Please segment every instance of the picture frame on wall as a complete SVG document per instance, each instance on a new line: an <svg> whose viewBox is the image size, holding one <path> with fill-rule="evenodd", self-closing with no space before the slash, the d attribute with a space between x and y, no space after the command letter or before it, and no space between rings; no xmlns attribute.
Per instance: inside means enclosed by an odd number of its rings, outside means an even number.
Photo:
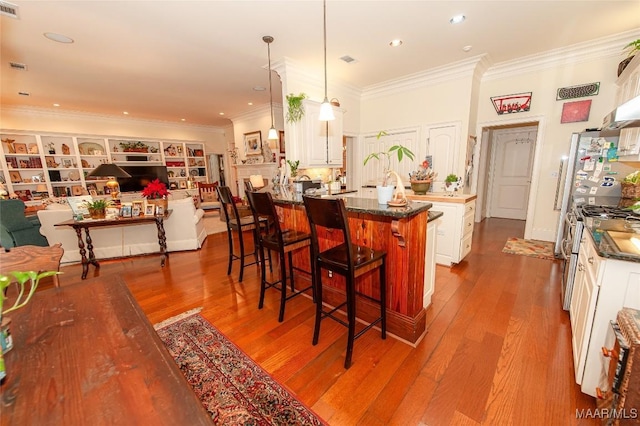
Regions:
<svg viewBox="0 0 640 426"><path fill-rule="evenodd" d="M279 152L284 154L285 152L285 132L281 130L279 132Z"/></svg>
<svg viewBox="0 0 640 426"><path fill-rule="evenodd" d="M255 132L244 133L244 140L246 155L262 155L262 144L261 131L253 131Z"/></svg>
<svg viewBox="0 0 640 426"><path fill-rule="evenodd" d="M26 154L28 153L27 146L25 143L15 143L13 144L15 151L15 153L22 154Z"/></svg>
<svg viewBox="0 0 640 426"><path fill-rule="evenodd" d="M22 178L20 172L16 171L11 171L9 172L11 183L20 183L22 182Z"/></svg>

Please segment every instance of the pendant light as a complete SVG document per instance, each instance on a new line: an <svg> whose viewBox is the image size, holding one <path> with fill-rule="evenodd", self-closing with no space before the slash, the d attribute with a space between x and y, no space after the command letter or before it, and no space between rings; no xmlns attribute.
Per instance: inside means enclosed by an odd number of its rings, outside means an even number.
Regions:
<svg viewBox="0 0 640 426"><path fill-rule="evenodd" d="M270 48L270 43L272 43L274 39L272 36L263 36L263 42L267 43L268 49L268 61L269 83L270 103L271 123L271 127L269 130L267 138L269 140L278 140L278 135L274 125L273 101L272 96L272 82L271 71Z"/></svg>
<svg viewBox="0 0 640 426"><path fill-rule="evenodd" d="M334 120L335 118L332 107L328 99L327 92L327 70L326 47L326 0L323 0L323 9L324 13L323 18L323 25L324 47L324 88L325 90L323 103L321 105L319 117L319 121L325 121Z"/></svg>

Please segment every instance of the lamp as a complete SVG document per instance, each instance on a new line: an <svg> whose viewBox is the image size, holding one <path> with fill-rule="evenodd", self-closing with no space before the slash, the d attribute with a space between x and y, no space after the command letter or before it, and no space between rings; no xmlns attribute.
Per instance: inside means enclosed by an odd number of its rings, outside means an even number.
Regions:
<svg viewBox="0 0 640 426"><path fill-rule="evenodd" d="M260 188L264 187L264 180L262 175L250 175L250 176L249 180L253 187L257 189Z"/></svg>
<svg viewBox="0 0 640 426"><path fill-rule="evenodd" d="M270 45L275 39L271 36L263 36L263 42L267 43L268 51L268 62L269 84L270 103L271 123L271 127L269 130L267 138L269 140L278 140L278 135L274 125L273 101L272 98L272 81L271 70L270 49Z"/></svg>
<svg viewBox="0 0 640 426"><path fill-rule="evenodd" d="M320 108L319 119L321 121L327 121L334 120L335 118L332 107L327 95L327 71L326 48L326 0L323 0L323 9L324 13L323 18L324 52L324 82L325 96Z"/></svg>
<svg viewBox="0 0 640 426"><path fill-rule="evenodd" d="M93 170L86 176L91 177L105 177L108 179L105 185L110 191L111 195L113 199L117 199L119 194L119 185L116 178L128 178L132 176L118 166L114 164L105 164L103 163Z"/></svg>

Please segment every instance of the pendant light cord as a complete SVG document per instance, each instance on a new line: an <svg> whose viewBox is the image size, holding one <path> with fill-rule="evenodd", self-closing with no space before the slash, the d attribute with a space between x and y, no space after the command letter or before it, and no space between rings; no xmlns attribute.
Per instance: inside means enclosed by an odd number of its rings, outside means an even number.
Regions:
<svg viewBox="0 0 640 426"><path fill-rule="evenodd" d="M323 101L327 102L328 101L327 90L327 50L326 45L327 47L326 34L326 0L323 0L323 25L324 47L324 70L325 96L325 100Z"/></svg>
<svg viewBox="0 0 640 426"><path fill-rule="evenodd" d="M269 36L264 36L263 39L267 44L268 48L268 64L269 82L270 102L271 122L271 126L273 129L274 125L273 102L272 97L272 80L271 71L270 48L270 44L273 40L273 37Z"/></svg>

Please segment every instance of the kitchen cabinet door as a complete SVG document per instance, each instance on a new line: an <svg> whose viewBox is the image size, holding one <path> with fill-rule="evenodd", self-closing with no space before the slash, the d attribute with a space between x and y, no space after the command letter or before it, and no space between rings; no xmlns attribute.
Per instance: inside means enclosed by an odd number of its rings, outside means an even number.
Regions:
<svg viewBox="0 0 640 426"><path fill-rule="evenodd" d="M318 119L320 111L320 104L312 101L303 101L305 110L305 114L299 124L302 126L302 140L292 142L301 144L296 151L300 154L301 163L300 167L342 167L343 160L342 151L343 121L342 112L339 108L333 107L335 120L325 122Z"/></svg>
<svg viewBox="0 0 640 426"><path fill-rule="evenodd" d="M454 173L454 174L461 175L456 166L460 130L458 125L448 125L450 126L434 127L428 129L428 140L427 149L428 155L432 155L432 168L437 174L432 184L434 192L439 192L444 190L444 181L447 175Z"/></svg>

